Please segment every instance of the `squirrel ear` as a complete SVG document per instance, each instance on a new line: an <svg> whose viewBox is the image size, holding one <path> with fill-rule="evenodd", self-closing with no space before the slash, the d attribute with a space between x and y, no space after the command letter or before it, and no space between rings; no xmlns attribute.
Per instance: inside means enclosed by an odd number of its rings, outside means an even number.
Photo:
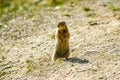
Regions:
<svg viewBox="0 0 120 80"><path fill-rule="evenodd" d="M57 28L59 28L59 24L58 23Z"/></svg>
<svg viewBox="0 0 120 80"><path fill-rule="evenodd" d="M61 24L61 22L59 22L57 26L59 29L59 27Z"/></svg>
<svg viewBox="0 0 120 80"><path fill-rule="evenodd" d="M63 22L59 22L63 25L65 25L66 24L64 20Z"/></svg>

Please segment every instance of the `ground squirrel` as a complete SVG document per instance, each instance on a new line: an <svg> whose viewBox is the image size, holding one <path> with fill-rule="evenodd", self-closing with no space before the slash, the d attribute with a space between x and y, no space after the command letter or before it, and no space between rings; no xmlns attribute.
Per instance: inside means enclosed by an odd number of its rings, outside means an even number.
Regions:
<svg viewBox="0 0 120 80"><path fill-rule="evenodd" d="M59 58L64 58L68 59L68 58L70 54L69 45L69 41L70 35L69 31L65 22L59 22L57 26L58 29L56 35L56 41L55 48L54 52L53 61L55 61Z"/></svg>

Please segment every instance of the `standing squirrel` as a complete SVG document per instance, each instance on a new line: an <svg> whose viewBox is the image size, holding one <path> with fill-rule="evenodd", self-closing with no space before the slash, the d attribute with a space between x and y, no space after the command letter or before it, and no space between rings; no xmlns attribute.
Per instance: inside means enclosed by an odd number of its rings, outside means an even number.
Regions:
<svg viewBox="0 0 120 80"><path fill-rule="evenodd" d="M55 48L54 52L53 61L55 61L59 58L66 58L66 60L67 60L70 54L69 43L70 34L66 24L65 22L59 22L57 26L58 29L56 35L56 41Z"/></svg>

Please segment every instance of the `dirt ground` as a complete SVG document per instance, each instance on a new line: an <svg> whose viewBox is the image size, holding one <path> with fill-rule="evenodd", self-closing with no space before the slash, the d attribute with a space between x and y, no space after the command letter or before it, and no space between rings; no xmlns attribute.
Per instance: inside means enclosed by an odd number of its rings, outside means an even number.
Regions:
<svg viewBox="0 0 120 80"><path fill-rule="evenodd" d="M49 7L45 9L42 9L36 10L33 15L31 10L31 12L27 12L19 16L15 15L9 20L7 25L0 27L0 80L120 80L120 9L120 1L118 0L82 0L84 1L72 2L63 6L58 6L54 8ZM70 46L71 54L69 59L67 60L62 59L58 60L53 64L52 63L51 58L53 54L54 50L55 42L55 32L57 27L56 26L59 21L64 21L66 22L68 27L71 34L70 41ZM31 15L32 13L32 17L27 15Z"/></svg>

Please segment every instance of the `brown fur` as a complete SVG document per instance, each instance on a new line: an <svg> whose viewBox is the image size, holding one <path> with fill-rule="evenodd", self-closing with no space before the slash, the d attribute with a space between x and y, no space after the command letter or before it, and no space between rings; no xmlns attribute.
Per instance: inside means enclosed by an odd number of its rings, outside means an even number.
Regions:
<svg viewBox="0 0 120 80"><path fill-rule="evenodd" d="M59 22L58 25L58 29L56 35L56 39L57 37L56 41L55 50L53 58L54 62L55 61L59 58L64 58L68 59L68 58L70 54L69 46L69 42L70 34L65 22Z"/></svg>

